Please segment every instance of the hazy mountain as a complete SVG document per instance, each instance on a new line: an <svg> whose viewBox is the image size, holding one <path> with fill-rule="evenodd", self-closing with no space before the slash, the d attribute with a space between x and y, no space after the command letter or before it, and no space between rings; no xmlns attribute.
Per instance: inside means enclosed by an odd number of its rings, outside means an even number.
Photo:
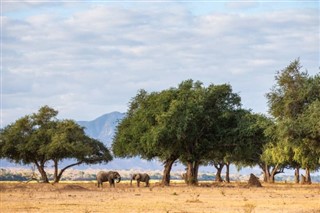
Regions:
<svg viewBox="0 0 320 213"><path fill-rule="evenodd" d="M78 121L77 123L82 126L85 127L85 131L87 135L91 137L99 140L105 144L109 148L111 147L112 141L115 134L116 128L118 124L124 117L125 113L116 112L112 112L103 115L91 121ZM79 167L83 168L88 168L86 167L95 168L118 169L134 169L151 170L162 169L161 163L157 161L147 161L137 157L133 158L129 158L125 159L114 158L114 160L104 165L93 165L89 166L83 165Z"/></svg>
<svg viewBox="0 0 320 213"><path fill-rule="evenodd" d="M82 126L85 127L85 131L87 135L91 137L99 140L104 143L107 147L110 147L112 142L113 136L114 136L117 124L122 120L125 115L124 113L116 112L110 112L112 113L105 114L97 118L92 121L78 121L77 123Z"/></svg>

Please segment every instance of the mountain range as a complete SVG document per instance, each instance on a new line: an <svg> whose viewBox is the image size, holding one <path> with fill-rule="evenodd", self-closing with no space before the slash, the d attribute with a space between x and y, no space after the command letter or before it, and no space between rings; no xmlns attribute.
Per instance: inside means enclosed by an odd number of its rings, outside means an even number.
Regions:
<svg viewBox="0 0 320 213"><path fill-rule="evenodd" d="M87 135L93 138L97 139L102 142L109 148L111 147L113 137L115 133L116 128L119 122L120 121L124 118L125 114L126 113L114 112L110 112L112 113L105 114L91 121L78 121L77 123L81 126L85 128L85 131Z"/></svg>

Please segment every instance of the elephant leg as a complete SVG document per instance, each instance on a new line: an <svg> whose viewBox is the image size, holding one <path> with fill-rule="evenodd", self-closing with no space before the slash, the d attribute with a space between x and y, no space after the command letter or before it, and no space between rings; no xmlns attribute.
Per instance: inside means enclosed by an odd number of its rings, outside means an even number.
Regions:
<svg viewBox="0 0 320 213"><path fill-rule="evenodd" d="M102 182L98 181L98 187L99 189L101 185L102 188Z"/></svg>
<svg viewBox="0 0 320 213"><path fill-rule="evenodd" d="M140 180L137 180L137 186L140 187Z"/></svg>
<svg viewBox="0 0 320 213"><path fill-rule="evenodd" d="M111 180L110 181L110 187L115 187L115 184L113 179Z"/></svg>

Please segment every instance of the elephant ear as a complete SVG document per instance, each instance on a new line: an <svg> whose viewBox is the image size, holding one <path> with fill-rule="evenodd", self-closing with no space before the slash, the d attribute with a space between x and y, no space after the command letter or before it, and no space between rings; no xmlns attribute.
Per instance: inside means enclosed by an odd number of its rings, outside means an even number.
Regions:
<svg viewBox="0 0 320 213"><path fill-rule="evenodd" d="M108 177L110 179L114 179L114 173L110 173Z"/></svg>
<svg viewBox="0 0 320 213"><path fill-rule="evenodd" d="M136 180L140 179L141 175L139 174L138 173L135 177Z"/></svg>
<svg viewBox="0 0 320 213"><path fill-rule="evenodd" d="M118 178L116 177L120 176L118 172L113 172L112 176L114 177L112 178Z"/></svg>

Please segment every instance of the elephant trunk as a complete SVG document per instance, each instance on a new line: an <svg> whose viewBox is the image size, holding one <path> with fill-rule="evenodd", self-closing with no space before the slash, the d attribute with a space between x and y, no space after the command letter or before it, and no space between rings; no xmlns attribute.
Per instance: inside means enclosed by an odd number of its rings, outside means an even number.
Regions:
<svg viewBox="0 0 320 213"><path fill-rule="evenodd" d="M130 186L132 186L133 177L132 179L131 177Z"/></svg>
<svg viewBox="0 0 320 213"><path fill-rule="evenodd" d="M119 175L117 183L119 183L121 181L121 177Z"/></svg>

